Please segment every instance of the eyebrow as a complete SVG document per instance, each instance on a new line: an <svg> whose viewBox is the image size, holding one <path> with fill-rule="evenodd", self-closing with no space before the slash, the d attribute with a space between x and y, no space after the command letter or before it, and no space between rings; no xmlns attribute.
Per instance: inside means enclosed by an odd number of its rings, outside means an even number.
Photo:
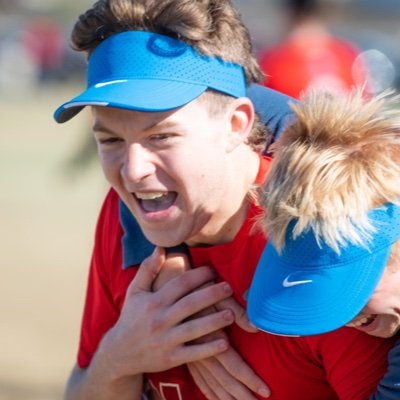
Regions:
<svg viewBox="0 0 400 400"><path fill-rule="evenodd" d="M153 123L152 123L142 131L147 132L152 130L156 128L166 129L177 126L177 123L173 121L167 120L169 121L161 120L161 121ZM114 135L118 135L118 133L112 129L103 125L100 121L96 121L92 126L92 130L95 132L102 132Z"/></svg>

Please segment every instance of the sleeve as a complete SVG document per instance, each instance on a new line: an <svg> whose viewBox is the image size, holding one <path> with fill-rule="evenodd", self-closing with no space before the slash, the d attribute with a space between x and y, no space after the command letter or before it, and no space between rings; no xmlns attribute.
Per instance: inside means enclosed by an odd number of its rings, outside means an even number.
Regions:
<svg viewBox="0 0 400 400"><path fill-rule="evenodd" d="M318 356L325 370L328 382L337 394L340 400L364 400L369 398L376 390L379 383L387 369L387 359L388 353L396 339L384 339L370 336L364 333L351 328L344 327L328 334L323 335L319 335Z"/></svg>
<svg viewBox="0 0 400 400"><path fill-rule="evenodd" d="M89 365L102 337L116 322L119 316L121 304L117 301L116 284L119 275L122 271L122 254L121 245L122 229L120 225L119 218L118 195L111 189L104 202L98 219L95 236L95 240L89 272L84 310L81 325L81 332L77 360L79 368L85 368ZM134 274L135 267L129 272Z"/></svg>
<svg viewBox="0 0 400 400"><path fill-rule="evenodd" d="M398 339L394 346L389 353L388 360L388 369L386 373L378 385L376 393L371 396L369 400L396 400L400 399L400 339Z"/></svg>

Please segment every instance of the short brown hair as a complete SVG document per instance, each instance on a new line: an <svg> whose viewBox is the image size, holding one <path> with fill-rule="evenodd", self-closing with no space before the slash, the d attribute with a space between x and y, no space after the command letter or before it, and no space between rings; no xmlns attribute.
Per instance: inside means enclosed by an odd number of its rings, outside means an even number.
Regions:
<svg viewBox="0 0 400 400"><path fill-rule="evenodd" d="M263 78L262 73L252 52L252 46L249 32L243 23L239 14L228 0L99 0L87 11L80 16L73 29L72 36L72 45L76 50L90 52L104 39L116 33L131 30L145 30L170 36L188 43L203 54L217 56L225 60L243 66L247 82L260 82Z"/></svg>
<svg viewBox="0 0 400 400"><path fill-rule="evenodd" d="M145 30L170 36L188 43L200 52L207 55L219 57L226 61L241 65L244 70L247 84L254 82L259 82L263 79L263 75L252 52L252 45L249 33L242 21L239 13L232 5L230 0L99 0L88 10L80 16L73 29L71 37L73 48L78 51L84 51L90 54L99 43L108 37L120 32L132 30ZM248 144L255 150L260 151L264 150L267 135L265 127L257 117L251 133L248 139ZM221 110L233 99L229 96L209 90L203 96L214 106Z"/></svg>

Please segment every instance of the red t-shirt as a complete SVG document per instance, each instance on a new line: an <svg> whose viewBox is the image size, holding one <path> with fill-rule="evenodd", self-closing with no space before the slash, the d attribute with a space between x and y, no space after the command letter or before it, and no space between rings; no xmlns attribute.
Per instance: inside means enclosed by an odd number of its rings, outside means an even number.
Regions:
<svg viewBox="0 0 400 400"><path fill-rule="evenodd" d="M351 328L343 328L327 334L297 338L277 336L262 332L250 334L233 325L228 330L232 344L272 390L271 400L334 400L367 399L373 392L387 368L387 354L395 340L385 340L372 337ZM121 239L123 232L119 220L119 207L117 195L112 189L106 198L98 222L94 252L91 264L78 358L78 364L82 369L88 366L102 337L117 321L122 307L126 290L138 269L134 267L122 269L122 252ZM253 274L266 240L263 234L254 228L254 218L261 211L257 206L251 205L245 222L234 240L230 243L207 247L190 248L190 253L194 267L202 265L209 265L214 267L222 278L231 284L236 300L245 306L245 298ZM166 400L185 399L190 400L205 399L194 383L186 367L182 366L164 372L147 374L152 386L158 390Z"/></svg>

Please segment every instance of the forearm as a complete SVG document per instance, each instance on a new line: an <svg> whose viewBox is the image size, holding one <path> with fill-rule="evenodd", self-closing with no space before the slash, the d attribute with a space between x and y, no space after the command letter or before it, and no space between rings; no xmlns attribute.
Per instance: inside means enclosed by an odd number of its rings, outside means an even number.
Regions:
<svg viewBox="0 0 400 400"><path fill-rule="evenodd" d="M213 356L227 350L228 344L224 338L197 345L194 340L232 324L234 316L230 310L218 311L206 316L193 319L189 317L232 295L232 289L225 282L207 285L215 276L211 269L205 267L190 271L169 282L157 292L150 292L155 277L164 262L163 253L157 249L152 256L143 262L127 290L124 303L117 322L104 336L88 368L84 370L74 370L67 388L66 400L93 399L99 400L110 399L140 399L143 387L142 380L142 373L164 371L180 365Z"/></svg>
<svg viewBox="0 0 400 400"><path fill-rule="evenodd" d="M140 375L115 381L111 380L107 374L102 372L96 368L81 369L77 367L74 367L68 382L65 393L65 400L87 400L91 399L102 400L106 400L117 399L122 400L126 399L133 400L140 400L142 392L142 376Z"/></svg>
<svg viewBox="0 0 400 400"><path fill-rule="evenodd" d="M143 388L143 374L127 376L118 375L118 370L114 367L114 363L110 358L105 350L100 347L98 351L93 358L89 367L85 369L75 366L68 381L65 393L65 400L87 400L91 399L102 400L110 400L117 399L122 400L126 399L133 400L140 400Z"/></svg>

